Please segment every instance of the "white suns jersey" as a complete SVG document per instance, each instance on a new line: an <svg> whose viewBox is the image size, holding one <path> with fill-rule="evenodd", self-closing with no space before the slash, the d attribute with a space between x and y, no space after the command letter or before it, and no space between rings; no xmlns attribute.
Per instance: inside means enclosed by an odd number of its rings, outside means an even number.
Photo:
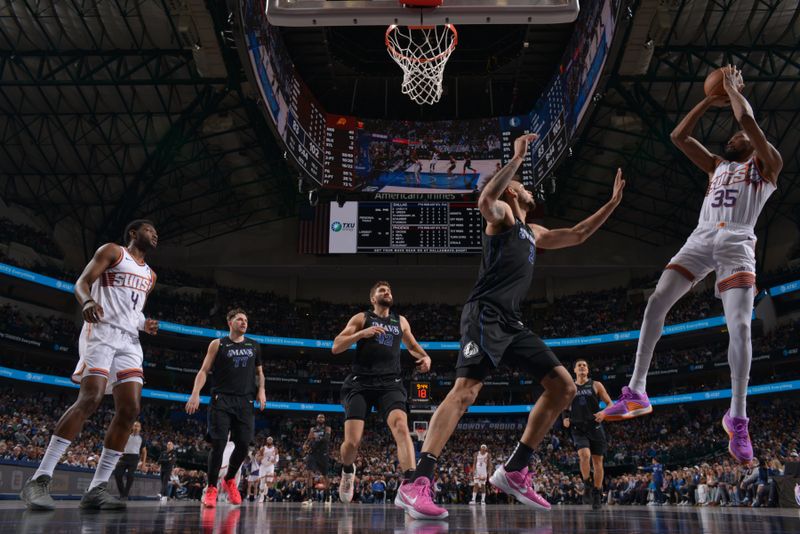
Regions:
<svg viewBox="0 0 800 534"><path fill-rule="evenodd" d="M488 458L489 454L488 451L486 453L482 453L478 452L477 454L476 467L476 474L486 474L488 465Z"/></svg>
<svg viewBox="0 0 800 534"><path fill-rule="evenodd" d="M145 263L140 264L130 255L126 248L120 247L119 256L115 263L101 274L91 287L91 297L102 307L104 314L101 322L121 329L138 337L138 326L143 315L142 311L149 291L153 283L153 275L149 266Z"/></svg>
<svg viewBox="0 0 800 534"><path fill-rule="evenodd" d="M262 450L263 454L261 463L268 469L273 469L275 465L279 461L279 456L276 447L270 447L264 446Z"/></svg>
<svg viewBox="0 0 800 534"><path fill-rule="evenodd" d="M762 208L772 193L776 190L776 186L765 179L759 171L754 157L742 163L723 160L719 160L709 184L699 217L699 224L708 223L731 223L750 227L754 227Z"/></svg>

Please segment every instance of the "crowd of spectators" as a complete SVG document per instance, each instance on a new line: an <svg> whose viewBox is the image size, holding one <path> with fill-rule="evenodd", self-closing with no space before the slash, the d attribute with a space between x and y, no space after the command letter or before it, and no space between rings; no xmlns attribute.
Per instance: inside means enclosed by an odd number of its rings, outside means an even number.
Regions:
<svg viewBox="0 0 800 534"><path fill-rule="evenodd" d="M12 242L16 242L29 247L40 253L62 260L64 256L63 252L50 235L30 226L16 223L4 217L0 217L0 242L8 244Z"/></svg>
<svg viewBox="0 0 800 534"><path fill-rule="evenodd" d="M606 459L607 466L615 466L625 474L607 478L605 499L612 504L765 505L774 503L773 476L780 474L784 463L798 461L800 417L800 399L773 397L768 399L752 398L749 404L750 430L759 464L749 469L734 465L727 455L726 436L718 424L725 407L702 404L660 408L652 416L606 425L610 446ZM138 467L143 474L157 474L160 449L172 440L179 455L169 495L182 498L199 498L205 482L205 461L208 450L204 439L205 413L187 417L179 405L145 401L140 418L149 460ZM471 496L474 455L482 443L489 447L493 469L509 456L525 424L524 418L504 416L491 419L470 417L464 418L439 459L434 496L439 503L467 503ZM39 462L58 418L74 399L74 393L34 392L5 384L0 387L0 461ZM269 414L257 416L257 435L252 445L259 446L271 435L280 451L277 480L269 499L299 501L305 496L302 445L313 422L312 416ZM577 468L577 455L567 432L558 421L532 458L535 488L553 504L580 503L585 489ZM401 476L392 436L377 419L368 423L356 465L358 476L355 500L367 503L391 501ZM95 468L102 446L102 435L114 411L108 401L88 422L62 459L62 465ZM340 466L336 461L343 436L343 422L340 416L329 416L328 423L332 425L330 490L314 489L316 499L335 498ZM507 502L507 497L488 486L487 503Z"/></svg>

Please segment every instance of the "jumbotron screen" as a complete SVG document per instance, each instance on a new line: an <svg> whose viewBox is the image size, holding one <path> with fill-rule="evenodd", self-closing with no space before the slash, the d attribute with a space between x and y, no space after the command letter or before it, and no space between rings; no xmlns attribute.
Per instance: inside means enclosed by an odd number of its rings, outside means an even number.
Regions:
<svg viewBox="0 0 800 534"><path fill-rule="evenodd" d="M583 3L573 36L556 73L529 114L460 121L413 121L379 120L330 114L325 111L296 71L278 30L267 22L264 0L244 0L241 4L247 50L253 76L259 88L266 113L291 157L307 176L326 188L357 192L397 194L456 194L473 192L480 181L487 178L513 156L513 139L524 133L539 133L539 138L521 169L525 186L532 187L548 175L568 148L598 82L613 37L619 0Z"/></svg>

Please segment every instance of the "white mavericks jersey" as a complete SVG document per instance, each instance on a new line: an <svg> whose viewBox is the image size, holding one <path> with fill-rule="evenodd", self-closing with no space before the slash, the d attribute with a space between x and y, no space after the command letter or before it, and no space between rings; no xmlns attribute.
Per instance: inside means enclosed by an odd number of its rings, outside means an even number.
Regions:
<svg viewBox="0 0 800 534"><path fill-rule="evenodd" d="M699 224L710 223L730 223L750 227L754 227L761 210L772 193L776 190L776 186L765 179L759 170L754 156L742 163L719 159L709 184L699 217Z"/></svg>
<svg viewBox="0 0 800 534"><path fill-rule="evenodd" d="M487 468L489 452L483 453L483 454L479 452L477 455L476 466L476 474L483 476L487 475Z"/></svg>
<svg viewBox="0 0 800 534"><path fill-rule="evenodd" d="M153 284L153 274L149 266L145 263L139 263L133 258L125 247L120 247L120 254L116 262L102 273L91 287L91 296L103 309L104 314L101 322L123 330L138 337L138 326L144 317L142 311L149 292Z"/></svg>
<svg viewBox="0 0 800 534"><path fill-rule="evenodd" d="M262 469L269 471L273 471L276 465L279 460L279 456L276 447L268 447L264 446L262 450L263 450L262 464Z"/></svg>

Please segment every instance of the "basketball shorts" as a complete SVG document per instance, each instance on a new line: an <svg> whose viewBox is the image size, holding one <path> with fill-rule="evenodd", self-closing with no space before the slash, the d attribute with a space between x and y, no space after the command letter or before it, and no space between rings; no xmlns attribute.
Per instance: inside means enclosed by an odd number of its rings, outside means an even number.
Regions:
<svg viewBox="0 0 800 534"><path fill-rule="evenodd" d="M473 479L473 485L485 485L486 483L487 477L487 473L485 472L476 472Z"/></svg>
<svg viewBox="0 0 800 534"><path fill-rule="evenodd" d="M601 424L595 423L587 423L583 424L575 424L572 428L571 434L575 448L579 450L585 448L589 448L592 455L606 456L608 447L608 443L605 432Z"/></svg>
<svg viewBox="0 0 800 534"><path fill-rule="evenodd" d="M250 473L252 474L248 475L247 480L249 482L255 482L259 481L261 477L260 476L258 473L254 474Z"/></svg>
<svg viewBox="0 0 800 534"><path fill-rule="evenodd" d="M690 236L684 245L665 267L680 273L694 285L701 281L713 270L716 274L717 282L715 288L715 293L718 298L722 292L734 288L747 288L755 286L756 278L756 263L755 252L756 238L751 227L726 223L701 223Z"/></svg>
<svg viewBox="0 0 800 534"><path fill-rule="evenodd" d="M273 482L275 475L275 471L274 464L261 464L260 473L262 478L269 482Z"/></svg>
<svg viewBox="0 0 800 534"><path fill-rule="evenodd" d="M503 364L513 369L529 373L539 382L557 367L562 365L556 356L539 337L517 321L511 321L499 314L492 308L477 302L470 302L463 307L461 318L461 328L460 350L456 368L456 376L469 378L482 381L496 368Z"/></svg>
<svg viewBox="0 0 800 534"><path fill-rule="evenodd" d="M121 329L105 323L84 323L79 340L79 361L71 377L72 381L79 384L85 376L101 376L107 379L106 394L110 394L115 385L127 382L134 382L143 383L143 355L138 336Z"/></svg>
<svg viewBox="0 0 800 534"><path fill-rule="evenodd" d="M305 462L307 470L327 476L330 465L330 460L326 453L311 453L305 457Z"/></svg>
<svg viewBox="0 0 800 534"><path fill-rule="evenodd" d="M341 390L341 399L345 412L345 420L354 419L365 420L374 405L377 410L381 419L385 421L393 410L399 409L407 412L407 392L401 378L395 375L375 376L375 377L351 374L345 380Z"/></svg>
<svg viewBox="0 0 800 534"><path fill-rule="evenodd" d="M235 444L239 443L248 444L253 440L255 420L253 402L251 397L247 395L233 395L217 393L212 393L211 402L208 412L208 426L207 437L208 441L229 440Z"/></svg>

